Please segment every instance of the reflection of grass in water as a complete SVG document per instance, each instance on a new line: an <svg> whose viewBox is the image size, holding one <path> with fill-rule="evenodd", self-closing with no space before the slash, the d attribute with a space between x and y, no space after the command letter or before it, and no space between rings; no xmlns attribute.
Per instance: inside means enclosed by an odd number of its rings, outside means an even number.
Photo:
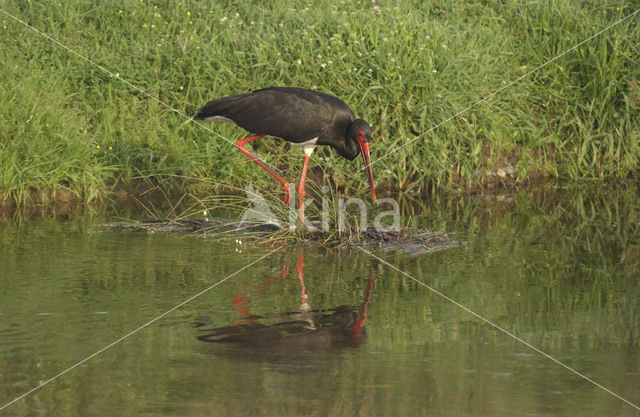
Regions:
<svg viewBox="0 0 640 417"><path fill-rule="evenodd" d="M577 369L622 394L632 392L637 369L640 328L640 288L637 284L640 206L637 193L603 187L599 190L546 190L540 193L514 193L501 200L484 196L442 197L414 210L447 230L471 230L474 240L467 248L419 258L387 253L384 258ZM512 415L511 403L524 413L538 409L560 415L598 415L590 410L625 407L560 369L472 318L466 312L431 295L356 250L347 257L336 252L306 250L305 274L313 308L328 308L362 299L367 274L375 271L376 279L366 328L370 337L363 351L332 356L336 391L329 391L329 400L317 397L315 390L295 390L296 385L326 387L326 372L306 372L298 379L299 369L272 380L275 391L264 396L265 378L238 378L239 362L221 361L218 355L202 354L199 362L181 375L193 385L196 408L201 415L202 404L210 404L211 414L234 414L247 405L247 392L257 392L259 407L276 407L279 416L291 413L291 392L295 392L303 414L311 405L317 414L353 415L365 409L393 415L415 415L416 406L451 415L453 396L468 398L469 414ZM4 281L24 284L26 297L12 297L10 290L1 294L16 311L33 311L34 306L49 306L47 311L65 312L77 300L77 306L67 316L92 332L86 313L98 308L123 313L100 316L101 326L116 339L124 328L135 326L140 312L156 312L158 300L183 299L247 264L249 257L242 255L211 256L220 246L198 244L189 238L168 247L165 239L143 239L135 246L122 234L106 239L124 238L122 244L105 246L97 236L70 232L70 224L50 221L28 240L12 226L0 228L0 239L7 250L0 251L9 276L50 276L52 271L68 271L71 264L81 269L83 280L72 274L49 290L40 279ZM174 358L197 334L188 325L195 316L209 313L218 327L239 319L231 300L240 293L254 300L252 314L268 313L281 308L288 311L298 305L299 288L295 276L295 251L282 251L208 296L184 307L161 332L140 332L141 343L133 343L131 353L123 356L125 371L123 389L113 382L110 360L93 364L105 372L69 374L74 386L97 386L94 398L104 392L94 375L105 375L105 386L114 385L104 403L112 404L113 395L130 399L132 389L125 383L140 374L140 363L146 363L138 397L147 399L176 389ZM66 319L46 323L48 332L65 338L51 345L51 357L62 358L78 342ZM53 409L63 400L77 398L76 390L61 390L41 400ZM259 285L278 276L283 265L293 267L287 280L264 291ZM169 358L167 378L157 378L159 368L156 360L140 361L153 353ZM7 362L5 375L23 375L23 360ZM230 386L238 396L221 393L213 404L211 386ZM56 361L43 361L44 373L56 373ZM345 393L340 411L336 413L334 397ZM376 398L400 399L382 406ZM432 395L445 387L452 395ZM564 398L549 387L570 393ZM248 376L256 371L252 365L245 367ZM24 260L23 251L29 250L31 260ZM193 358L192 350L186 350L186 360ZM280 194L273 194L273 203L279 202ZM75 253L72 263L64 254ZM476 387L486 395L476 396ZM512 377L497 375L511 371ZM41 332L34 332L36 343Z"/></svg>
<svg viewBox="0 0 640 417"><path fill-rule="evenodd" d="M640 323L640 288L636 284L640 263L640 209L637 192L609 187L572 188L568 189L546 188L533 193L525 191L502 195L450 196L442 195L422 206L414 207L414 212L422 214L420 221L412 226L467 234L468 247L435 256L411 258L401 254L388 254L400 268L411 273L428 270L427 283L432 279L443 293L542 348L553 345L552 350L584 346L592 348L608 343L638 347ZM493 332L477 324L463 311L447 303L433 303L429 308L435 324L432 336L440 341L448 340L453 325L458 324L459 336L469 343ZM401 280L396 281L394 272L389 270L389 276L378 284L404 292L402 297L419 298L423 304L424 293ZM247 237L248 242L257 244L295 242L303 238L293 233L285 233L280 240L264 241L261 236ZM376 306L383 311L395 311L397 299L378 299ZM243 195L236 202L222 201L238 209L247 208ZM277 208L281 198L280 192L267 196L270 204ZM386 331L380 334L381 343L392 343L394 336ZM401 310L407 317L406 326L415 310ZM200 216L199 208L192 211Z"/></svg>
<svg viewBox="0 0 640 417"><path fill-rule="evenodd" d="M420 226L439 225L446 231L462 231L469 234L469 256L483 256L471 271L465 262L435 266L432 274L446 281L448 277L463 274L469 278L470 284L460 289L452 282L439 290L468 306L478 306L476 310L485 312L487 317L508 327L527 340L548 339L558 346L581 345L592 347L609 342L638 346L640 342L640 287L636 285L640 262L640 204L635 190L605 186L571 187L567 189L545 188L533 193L529 191L513 192L498 200L490 195L441 197L423 208L426 224ZM490 296L475 297L487 285L500 290L505 296L504 302L495 304ZM443 308L435 314L444 317L454 314L457 319L469 321L464 312Z"/></svg>

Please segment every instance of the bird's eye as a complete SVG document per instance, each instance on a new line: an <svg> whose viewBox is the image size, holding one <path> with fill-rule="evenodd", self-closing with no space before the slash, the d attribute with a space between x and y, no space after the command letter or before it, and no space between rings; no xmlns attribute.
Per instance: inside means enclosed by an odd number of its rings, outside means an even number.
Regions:
<svg viewBox="0 0 640 417"><path fill-rule="evenodd" d="M361 129L357 129L357 131L359 135L358 139L359 143L364 143L369 142L366 138L364 134Z"/></svg>

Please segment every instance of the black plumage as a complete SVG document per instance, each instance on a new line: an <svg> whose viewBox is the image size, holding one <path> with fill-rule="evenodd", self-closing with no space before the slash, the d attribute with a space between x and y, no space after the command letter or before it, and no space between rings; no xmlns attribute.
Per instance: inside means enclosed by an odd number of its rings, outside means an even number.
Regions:
<svg viewBox="0 0 640 417"><path fill-rule="evenodd" d="M231 95L213 100L201 107L194 118L198 120L233 123L256 135L237 142L237 147L266 170L285 187L285 193L288 193L288 184L243 148L245 144L266 135L284 140L303 147L305 152L305 161L298 193L304 197L304 182L309 157L316 145L327 145L332 147L343 157L352 160L362 153L364 158L372 194L375 200L375 195L370 166L369 145L372 129L363 119L355 119L353 112L344 102L336 97L316 91L292 87L271 87L248 93ZM289 197L285 194L285 203Z"/></svg>

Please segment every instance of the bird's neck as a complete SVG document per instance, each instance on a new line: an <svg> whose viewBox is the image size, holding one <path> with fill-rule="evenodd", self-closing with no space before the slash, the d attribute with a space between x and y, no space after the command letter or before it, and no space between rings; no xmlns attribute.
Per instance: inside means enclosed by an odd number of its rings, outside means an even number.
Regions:
<svg viewBox="0 0 640 417"><path fill-rule="evenodd" d="M345 138L344 141L337 144L333 147L338 151L338 153L342 156L347 159L352 160L356 158L360 152L359 148L356 143L348 138Z"/></svg>
<svg viewBox="0 0 640 417"><path fill-rule="evenodd" d="M356 141L352 139L354 135L352 131L354 128L352 121L346 128L345 133L340 133L340 141L333 141L330 144L341 156L347 159L352 160L356 158L360 152L360 150Z"/></svg>

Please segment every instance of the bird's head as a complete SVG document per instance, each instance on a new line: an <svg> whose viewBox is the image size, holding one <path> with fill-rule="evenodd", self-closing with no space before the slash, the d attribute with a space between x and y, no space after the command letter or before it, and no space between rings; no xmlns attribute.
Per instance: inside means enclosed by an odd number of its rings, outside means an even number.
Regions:
<svg viewBox="0 0 640 417"><path fill-rule="evenodd" d="M367 175L373 200L375 201L376 199L373 181L369 148L372 130L368 123L361 119L357 119L352 122L348 130L347 135L347 139L356 143L363 157L365 168Z"/></svg>

